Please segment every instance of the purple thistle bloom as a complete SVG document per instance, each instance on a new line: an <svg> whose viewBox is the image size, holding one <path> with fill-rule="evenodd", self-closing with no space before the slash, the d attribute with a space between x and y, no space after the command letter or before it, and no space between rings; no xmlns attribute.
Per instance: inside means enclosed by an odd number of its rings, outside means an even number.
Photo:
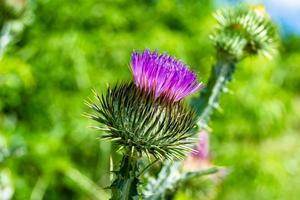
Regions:
<svg viewBox="0 0 300 200"><path fill-rule="evenodd" d="M189 70L187 66L183 62L179 61L165 53L164 54L160 54L154 51L145 50L143 53L132 52L131 65L135 85L141 89L149 92L153 92L156 98L161 96L165 96L169 99L173 101L178 101L202 88L203 84L197 82L197 76L193 71Z"/></svg>

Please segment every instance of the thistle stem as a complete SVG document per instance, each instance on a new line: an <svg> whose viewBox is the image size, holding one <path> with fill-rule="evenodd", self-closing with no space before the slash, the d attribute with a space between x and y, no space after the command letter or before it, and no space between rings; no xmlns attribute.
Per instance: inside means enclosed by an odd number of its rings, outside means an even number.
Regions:
<svg viewBox="0 0 300 200"><path fill-rule="evenodd" d="M226 84L230 81L235 69L235 61L230 59L219 59L215 66L213 67L208 83L207 87L201 91L199 98L195 99L192 103L196 108L198 115L197 124L199 129L203 128L207 128L207 125L212 114L214 110L219 108L219 99L221 94L226 88Z"/></svg>
<svg viewBox="0 0 300 200"><path fill-rule="evenodd" d="M120 167L119 171L116 172L117 178L116 176L116 180L112 183L111 187L112 195L111 200L129 200L138 199L138 186L139 182L138 175L139 173L137 159L131 152L132 151L128 151L128 153L123 156Z"/></svg>

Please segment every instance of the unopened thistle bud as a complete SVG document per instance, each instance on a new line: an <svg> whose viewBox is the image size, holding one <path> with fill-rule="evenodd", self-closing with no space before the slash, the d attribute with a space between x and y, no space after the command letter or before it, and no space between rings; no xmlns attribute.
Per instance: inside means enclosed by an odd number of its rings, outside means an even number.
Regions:
<svg viewBox="0 0 300 200"><path fill-rule="evenodd" d="M146 50L142 53L133 52L131 62L131 67L133 75L133 82L120 84L110 88L109 87L106 95L96 95L97 101L89 105L96 113L90 117L94 120L101 123L106 132L102 137L113 141L122 147L139 155L146 154L149 159L151 154L158 159L168 158L167 159L181 158L189 150L191 131L195 124L194 112L181 101L184 97L193 93L201 88L202 84L197 82L197 78L195 74L187 68L185 64L166 54L160 54Z"/></svg>
<svg viewBox="0 0 300 200"><path fill-rule="evenodd" d="M241 7L237 9L228 9L220 10L215 13L215 17L218 23L218 26L215 32L211 37L218 51L222 52L231 56L237 59L243 58L249 55L261 54L265 56L270 57L276 52L276 42L277 36L275 27L266 13L262 8L262 6L258 7L256 6L251 8Z"/></svg>

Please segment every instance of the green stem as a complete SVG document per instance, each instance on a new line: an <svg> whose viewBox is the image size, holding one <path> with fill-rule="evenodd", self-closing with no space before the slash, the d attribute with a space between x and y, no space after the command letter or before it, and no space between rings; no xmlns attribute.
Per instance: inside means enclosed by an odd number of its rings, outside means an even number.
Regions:
<svg viewBox="0 0 300 200"><path fill-rule="evenodd" d="M207 87L200 92L200 96L192 102L192 105L197 108L196 109L198 114L197 124L199 129L203 128L207 128L207 124L212 114L215 109L219 108L219 99L222 92L226 89L226 85L228 81L230 81L235 69L235 60L230 60L220 59L217 63L213 68L208 82Z"/></svg>
<svg viewBox="0 0 300 200"><path fill-rule="evenodd" d="M130 150L129 153L125 154L122 159L119 171L116 172L116 176L117 176L115 180L112 184L111 187L112 195L111 200L131 200L138 199L138 186L139 182L138 175L139 173L137 159L131 154Z"/></svg>

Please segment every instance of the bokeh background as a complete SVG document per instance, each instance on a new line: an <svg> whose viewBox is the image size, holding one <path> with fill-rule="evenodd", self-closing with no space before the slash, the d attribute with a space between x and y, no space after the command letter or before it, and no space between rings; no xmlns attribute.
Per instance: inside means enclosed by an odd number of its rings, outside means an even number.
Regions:
<svg viewBox="0 0 300 200"><path fill-rule="evenodd" d="M8 20L13 24L12 39L4 38L5 29L1 29L0 47L6 46L5 53L0 53L0 199L32 200L47 199L106 199L107 187L110 181L110 155L114 153L109 143L97 140L99 133L89 128L94 123L83 117L82 113L88 110L83 101L92 95L91 88L103 93L107 85L130 79L129 61L132 50L141 50L148 48L172 54L190 65L205 84L214 61L214 48L208 38L216 23L212 14L219 7L236 5L237 1L182 0L150 0L146 1L104 0L44 0L34 1L16 0L10 1L0 0L0 24L2 28ZM300 55L299 18L297 14L300 9L299 3L287 0L283 1L253 2L266 4L266 8L278 25L281 38L278 54L272 60L261 57L248 58L239 63L233 81L228 85L232 92L222 96L221 105L223 110L214 114L210 127L214 130L211 135L211 159L214 164L228 167L231 172L222 182L209 186L209 191L203 189L194 182L183 186L176 195L176 199L265 200L298 200L300 196L300 71ZM4 2L12 2L12 6L5 7ZM290 4L289 9L280 6ZM10 45L3 45L9 40Z"/></svg>

